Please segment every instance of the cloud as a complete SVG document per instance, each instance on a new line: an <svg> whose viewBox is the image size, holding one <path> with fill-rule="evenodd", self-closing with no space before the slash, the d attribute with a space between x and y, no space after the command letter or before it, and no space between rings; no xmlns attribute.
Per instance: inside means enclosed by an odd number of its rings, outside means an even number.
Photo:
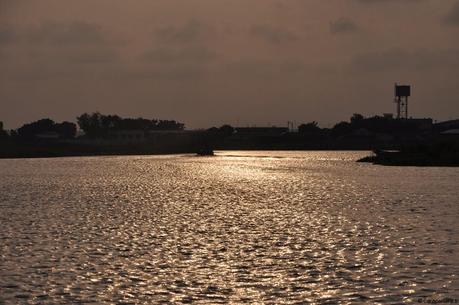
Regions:
<svg viewBox="0 0 459 305"><path fill-rule="evenodd" d="M159 41L165 43L180 43L178 44L187 43L191 43L201 41L213 33L213 28L208 26L207 25L196 20L192 20L181 26L169 26L161 28L156 31L156 36Z"/></svg>
<svg viewBox="0 0 459 305"><path fill-rule="evenodd" d="M44 44L57 46L88 45L103 44L105 40L101 27L95 24L87 23L77 21L79 22L63 23L45 22L36 27L32 27L28 29L25 35L28 42L35 44Z"/></svg>
<svg viewBox="0 0 459 305"><path fill-rule="evenodd" d="M10 44L16 41L18 37L17 38L17 34L11 26L7 25L0 25L0 46Z"/></svg>
<svg viewBox="0 0 459 305"><path fill-rule="evenodd" d="M400 49L390 49L380 52L370 52L358 55L353 58L351 65L356 69L362 71L378 72L398 69L421 70L441 68L447 68L450 70L455 68L459 68L459 59L457 56L459 50L450 49L436 50L426 50L422 49L413 51L409 51Z"/></svg>
<svg viewBox="0 0 459 305"><path fill-rule="evenodd" d="M404 1L396 0L355 0L362 3L372 4L370 3L387 3L408 4L421 2L426 0L402 0Z"/></svg>
<svg viewBox="0 0 459 305"><path fill-rule="evenodd" d="M178 47L160 47L148 50L141 55L140 60L141 65L133 68L128 75L133 79L151 79L177 81L190 80L196 80L205 76L209 70L210 65L216 57L216 52L203 46L187 46Z"/></svg>
<svg viewBox="0 0 459 305"><path fill-rule="evenodd" d="M51 77L68 74L78 70L77 65L83 65L93 69L95 65L103 65L106 69L108 64L114 63L119 59L117 49L108 42L100 26L93 24L82 22L56 23L48 21L35 25L18 26L6 25L0 27L0 46L8 44L0 58L3 66L8 65L10 78L23 77L24 72L28 74L29 79L45 77ZM18 67L17 71L14 66Z"/></svg>
<svg viewBox="0 0 459 305"><path fill-rule="evenodd" d="M459 2L457 2L451 9L451 10L445 19L445 22L450 25L459 26Z"/></svg>
<svg viewBox="0 0 459 305"><path fill-rule="evenodd" d="M154 49L148 51L143 54L142 59L147 62L153 63L168 64L202 64L207 63L213 60L216 56L215 52L205 47L184 47L178 48L166 47L162 47Z"/></svg>
<svg viewBox="0 0 459 305"><path fill-rule="evenodd" d="M264 80L271 79L285 79L287 75L291 77L293 76L301 78L308 69L306 67L302 62L296 59L268 60L246 58L241 60L225 64L222 68L225 75L229 75L236 79L245 79L243 80L252 79Z"/></svg>
<svg viewBox="0 0 459 305"><path fill-rule="evenodd" d="M55 54L53 57L62 61L66 63L83 64L102 64L111 63L115 62L118 58L117 53L113 49L109 48L84 48L80 49L64 50L66 51L59 50L52 52L47 52L48 56Z"/></svg>
<svg viewBox="0 0 459 305"><path fill-rule="evenodd" d="M198 79L204 76L208 70L209 64L213 62L217 57L216 51L206 46L206 40L212 36L214 32L214 28L196 20L192 20L184 24L167 26L157 29L155 33L156 41L156 46L143 52L139 58L143 66L135 69L130 76L136 79L140 78L179 81L185 80Z"/></svg>
<svg viewBox="0 0 459 305"><path fill-rule="evenodd" d="M77 21L66 23L59 23L47 21L39 24L19 27L8 24L0 25L0 44L9 44L18 43L36 46L68 47L75 46L90 46L108 44L105 34L99 25Z"/></svg>
<svg viewBox="0 0 459 305"><path fill-rule="evenodd" d="M258 24L260 25L255 25L251 27L250 32L252 36L261 38L267 42L273 44L277 44L288 43L299 39L297 35L288 30L282 28L276 27L271 26L266 24Z"/></svg>
<svg viewBox="0 0 459 305"><path fill-rule="evenodd" d="M191 65L188 64L184 65L176 65L164 67L165 66L141 67L143 68L134 69L128 73L124 75L125 79L131 80L146 79L150 79L172 81L184 81L182 80L190 81L197 80L202 78L206 76L208 71L205 67L201 66Z"/></svg>
<svg viewBox="0 0 459 305"><path fill-rule="evenodd" d="M330 32L333 34L338 34L355 32L358 30L358 26L351 20L346 18L342 18L337 20L330 23Z"/></svg>

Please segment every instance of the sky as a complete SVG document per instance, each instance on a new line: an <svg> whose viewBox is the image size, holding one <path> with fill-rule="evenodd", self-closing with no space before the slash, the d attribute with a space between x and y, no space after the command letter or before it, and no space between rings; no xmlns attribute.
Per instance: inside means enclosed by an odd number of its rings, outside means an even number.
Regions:
<svg viewBox="0 0 459 305"><path fill-rule="evenodd" d="M356 113L371 116L395 111L393 83L411 84L410 117L430 117L440 121L459 117L459 0L160 0L0 0L0 119L7 128L16 128L27 122L47 117L57 121L74 121L80 113L96 111L124 116L179 120L189 128L203 128L225 124L240 126L286 125L287 121L302 122L318 121L321 127L330 127Z"/></svg>

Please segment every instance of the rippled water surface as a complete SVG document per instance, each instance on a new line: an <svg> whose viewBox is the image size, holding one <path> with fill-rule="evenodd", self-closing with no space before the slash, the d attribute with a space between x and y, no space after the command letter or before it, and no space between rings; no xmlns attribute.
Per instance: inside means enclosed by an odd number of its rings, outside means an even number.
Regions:
<svg viewBox="0 0 459 305"><path fill-rule="evenodd" d="M219 152L217 157L195 157L191 155L0 160L0 304L64 304L83 303L106 304L140 304L183 303L206 304L232 303L263 304L378 304L415 303L442 298L459 298L459 168L383 167L353 162L366 152Z"/></svg>

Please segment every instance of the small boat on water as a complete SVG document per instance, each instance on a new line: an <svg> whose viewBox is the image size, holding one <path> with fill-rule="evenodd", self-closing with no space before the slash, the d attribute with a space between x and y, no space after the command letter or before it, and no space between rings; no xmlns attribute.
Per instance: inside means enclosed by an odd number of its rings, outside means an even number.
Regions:
<svg viewBox="0 0 459 305"><path fill-rule="evenodd" d="M198 149L197 155L200 156L213 156L215 155L213 149L209 148L203 148L199 150Z"/></svg>

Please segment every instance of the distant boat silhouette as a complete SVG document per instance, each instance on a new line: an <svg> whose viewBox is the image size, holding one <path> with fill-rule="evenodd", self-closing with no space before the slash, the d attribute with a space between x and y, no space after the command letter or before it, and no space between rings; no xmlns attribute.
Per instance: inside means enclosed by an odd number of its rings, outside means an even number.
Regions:
<svg viewBox="0 0 459 305"><path fill-rule="evenodd" d="M213 149L209 148L200 148L202 149L198 150L197 155L200 156L213 156L215 155Z"/></svg>

